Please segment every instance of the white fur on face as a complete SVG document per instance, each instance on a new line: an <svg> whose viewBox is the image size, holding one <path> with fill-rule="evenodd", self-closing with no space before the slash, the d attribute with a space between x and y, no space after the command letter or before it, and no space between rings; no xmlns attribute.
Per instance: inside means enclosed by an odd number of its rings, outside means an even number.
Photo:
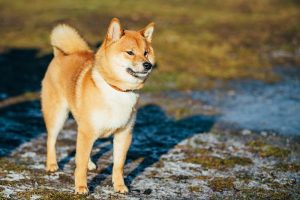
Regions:
<svg viewBox="0 0 300 200"><path fill-rule="evenodd" d="M122 81L135 84L138 84L144 81L131 75L127 72L127 68L129 68L135 71L136 72L142 72L144 69L142 65L142 63L136 66L133 66L131 61L127 59L125 59L121 52L121 54L115 56L114 55L110 61L112 68L112 69L114 72ZM147 78L146 77L149 73L151 70L146 74L137 74L141 77Z"/></svg>

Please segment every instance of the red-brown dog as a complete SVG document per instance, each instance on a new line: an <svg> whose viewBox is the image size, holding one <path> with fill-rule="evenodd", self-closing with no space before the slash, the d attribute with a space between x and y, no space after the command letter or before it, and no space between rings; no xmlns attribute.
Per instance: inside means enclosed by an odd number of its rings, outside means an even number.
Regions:
<svg viewBox="0 0 300 200"><path fill-rule="evenodd" d="M112 180L115 192L127 193L128 189L124 183L123 174L123 169L128 149L131 143L132 135L131 131L135 120L136 106L139 95L136 91L142 88L154 64L154 52L151 44L152 34L154 30L154 24L151 23L143 29L139 31L123 30L118 19L114 18L110 23L106 37L102 45L95 54L92 51L76 30L66 25L59 25L55 27L51 35L51 43L54 49L54 57L49 66L42 83L42 110L48 134L47 145L47 159L46 170L52 172L58 170L55 148L56 139L66 119L68 112L71 111L78 125L78 130L76 152L75 192L79 194L84 194L88 192L87 183L87 170L95 169L95 165L89 158L93 144L97 138L107 137L113 134L114 138L113 153L114 160Z"/></svg>

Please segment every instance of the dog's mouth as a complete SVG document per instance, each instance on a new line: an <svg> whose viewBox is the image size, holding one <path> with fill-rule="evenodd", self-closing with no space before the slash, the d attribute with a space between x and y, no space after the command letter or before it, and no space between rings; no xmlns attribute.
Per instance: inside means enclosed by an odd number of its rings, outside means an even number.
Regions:
<svg viewBox="0 0 300 200"><path fill-rule="evenodd" d="M142 80L145 79L146 75L147 77L148 71L137 72L130 68L128 68L126 69L127 73L128 73L134 77Z"/></svg>

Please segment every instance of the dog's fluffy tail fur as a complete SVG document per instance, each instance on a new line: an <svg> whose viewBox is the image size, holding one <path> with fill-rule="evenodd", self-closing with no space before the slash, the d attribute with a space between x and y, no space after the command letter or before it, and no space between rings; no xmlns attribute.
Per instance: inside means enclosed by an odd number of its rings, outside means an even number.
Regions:
<svg viewBox="0 0 300 200"><path fill-rule="evenodd" d="M66 55L78 52L82 52L87 51L91 52L91 50L86 42L78 33L75 29L69 26L64 24L60 24L54 28L51 34L51 45L53 46L54 50L54 56L57 56L62 54Z"/></svg>

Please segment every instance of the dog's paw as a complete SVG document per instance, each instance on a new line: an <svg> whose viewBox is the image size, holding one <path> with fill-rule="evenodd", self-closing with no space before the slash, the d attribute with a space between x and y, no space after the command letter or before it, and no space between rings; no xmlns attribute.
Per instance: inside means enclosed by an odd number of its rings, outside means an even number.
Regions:
<svg viewBox="0 0 300 200"><path fill-rule="evenodd" d="M75 187L75 194L88 194L88 192L89 192L87 187L85 186L77 186L79 187Z"/></svg>
<svg viewBox="0 0 300 200"><path fill-rule="evenodd" d="M114 185L114 191L120 193L128 193L128 189L126 185Z"/></svg>
<svg viewBox="0 0 300 200"><path fill-rule="evenodd" d="M96 169L97 168L95 163L90 160L89 159L88 166L88 170L90 170L91 171Z"/></svg>
<svg viewBox="0 0 300 200"><path fill-rule="evenodd" d="M47 164L46 171L49 172L53 172L57 171L59 167L58 166L57 164L49 164L48 166Z"/></svg>

